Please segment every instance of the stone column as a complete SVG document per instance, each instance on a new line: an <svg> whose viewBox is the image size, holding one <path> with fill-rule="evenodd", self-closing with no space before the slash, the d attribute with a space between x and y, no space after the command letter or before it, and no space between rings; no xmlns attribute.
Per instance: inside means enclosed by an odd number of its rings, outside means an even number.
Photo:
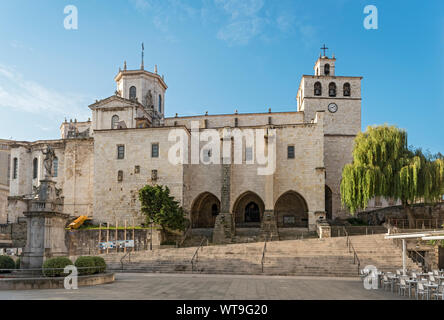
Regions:
<svg viewBox="0 0 444 320"><path fill-rule="evenodd" d="M227 147L229 147L230 153L228 162L228 155L223 154L221 168L221 207L220 212L216 218L213 233L213 243L220 244L231 243L234 235L234 224L232 215L230 211L231 176L232 149L231 136L231 132L228 130L224 130L224 135L222 139L223 150Z"/></svg>
<svg viewBox="0 0 444 320"><path fill-rule="evenodd" d="M276 216L274 210L274 179L275 175L274 172L265 176L265 209L262 217L261 218L261 226L260 237L264 240L266 236L269 239L267 240L274 239L278 240L278 232ZM269 135L266 139L265 147L269 150L268 143L276 143L276 135ZM276 161L275 156L272 161Z"/></svg>
<svg viewBox="0 0 444 320"><path fill-rule="evenodd" d="M234 233L234 229L232 215L230 212L230 194L231 190L230 186L231 180L231 164L221 164L222 175L221 196L221 208L220 212L216 218L215 225L213 233L213 243L222 244L227 243L231 243Z"/></svg>

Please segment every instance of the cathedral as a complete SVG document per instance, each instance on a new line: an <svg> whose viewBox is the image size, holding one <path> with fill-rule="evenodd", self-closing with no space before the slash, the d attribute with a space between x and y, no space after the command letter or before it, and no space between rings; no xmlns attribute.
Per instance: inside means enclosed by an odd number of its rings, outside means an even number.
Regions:
<svg viewBox="0 0 444 320"><path fill-rule="evenodd" d="M354 137L361 131L361 76L340 76L336 74L336 59L323 54L315 62L313 75L302 75L297 93L297 111L279 112L238 113L230 114L165 117L167 83L161 75L145 70L143 63L138 70L127 70L126 62L115 77L116 91L109 97L89 105L91 116L86 122L64 120L60 127L61 139L28 142L22 141L7 141L9 194L7 200L5 222L14 222L23 216L44 174L42 151L49 145L55 152L52 175L63 200L63 212L75 217L86 214L95 223L121 224L125 221L143 223L137 191L146 184L168 186L173 196L180 202L190 221L192 228L215 228L222 218L229 221L233 228L251 226L273 230L281 228L303 228L312 231L316 228L316 222L321 216L329 221L349 215L340 205L340 181L343 166L351 161ZM221 137L218 143L232 147L234 140L226 132L256 132L255 145L274 143L274 169L266 174L258 174L264 164L255 161L259 154L253 145L244 144L228 157L237 157L239 161L225 161L226 156L207 147L204 137L218 133ZM171 154L177 144L177 140L171 138L173 132L181 132L186 145L196 145L192 135L196 133L201 137L197 141L200 156L197 161L171 161ZM185 147L182 152L187 155L193 151Z"/></svg>

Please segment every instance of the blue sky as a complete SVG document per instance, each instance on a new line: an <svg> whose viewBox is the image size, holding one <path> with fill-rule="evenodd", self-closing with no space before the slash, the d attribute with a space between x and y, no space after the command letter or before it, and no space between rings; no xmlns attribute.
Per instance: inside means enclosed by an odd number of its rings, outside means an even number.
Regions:
<svg viewBox="0 0 444 320"><path fill-rule="evenodd" d="M114 77L126 59L129 69L140 67L140 46L145 43L145 68L152 71L155 63L169 86L166 97L166 116L181 115L231 113L237 109L241 112L288 111L296 110L296 93L302 74L313 74L313 66L324 43L330 48L329 54L336 54L336 75L363 76L362 126L387 123L396 125L408 131L410 144L435 152L444 152L444 62L444 1L400 1L320 0L316 1L284 0L124 0L116 1L94 0L45 0L33 1L15 0L0 2L0 137L27 140L59 138L59 126L65 117L86 120L90 115L87 105L113 94L115 89ZM64 7L71 4L78 8L79 30L64 30ZM378 8L378 30L365 30L363 8L370 3Z"/></svg>

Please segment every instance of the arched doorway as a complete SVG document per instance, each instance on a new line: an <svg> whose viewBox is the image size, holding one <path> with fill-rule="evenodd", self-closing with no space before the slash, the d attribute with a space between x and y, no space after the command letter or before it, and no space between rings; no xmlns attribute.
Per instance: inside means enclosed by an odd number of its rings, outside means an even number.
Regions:
<svg viewBox="0 0 444 320"><path fill-rule="evenodd" d="M264 210L265 206L261 198L254 192L248 191L239 196L235 203L233 207L233 212L236 225L251 226L257 226L259 227Z"/></svg>
<svg viewBox="0 0 444 320"><path fill-rule="evenodd" d="M299 227L308 228L308 207L304 198L298 193L294 191L288 191L280 196L276 202L274 211L277 218L277 223L279 228L292 227Z"/></svg>
<svg viewBox="0 0 444 320"><path fill-rule="evenodd" d="M247 204L245 208L245 221L246 223L251 222L260 222L260 212L258 204L254 202L251 202Z"/></svg>
<svg viewBox="0 0 444 320"><path fill-rule="evenodd" d="M326 219L327 219L331 220L332 218L333 207L332 204L332 192L330 188L326 185L325 186L325 203Z"/></svg>
<svg viewBox="0 0 444 320"><path fill-rule="evenodd" d="M213 228L215 223L216 217L220 211L220 202L218 198L213 194L208 192L204 192L197 197L193 202L191 210L191 216L192 228Z"/></svg>

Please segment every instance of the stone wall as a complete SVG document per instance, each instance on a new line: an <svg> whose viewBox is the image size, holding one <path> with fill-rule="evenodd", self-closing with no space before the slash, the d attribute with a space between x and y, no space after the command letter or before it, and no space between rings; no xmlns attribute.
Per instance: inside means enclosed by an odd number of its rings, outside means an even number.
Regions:
<svg viewBox="0 0 444 320"><path fill-rule="evenodd" d="M356 217L363 220L365 222L370 225L380 225L388 221L389 218L398 219L407 219L407 216L402 206L393 206L370 211L357 213ZM413 205L413 212L416 219L444 219L444 202L443 202L432 205L422 204L417 204Z"/></svg>
<svg viewBox="0 0 444 320"><path fill-rule="evenodd" d="M169 128L149 128L143 129L107 130L95 132L94 151L94 212L93 219L98 222L109 222L114 224L116 219L121 226L126 219L131 223L133 219L138 223L143 222L144 218L140 212L140 202L138 198L138 190L147 184L154 184L165 185L169 187L172 195L177 200L182 203L183 197L183 166L171 164L168 160L168 154L170 147L175 143L168 141ZM159 143L159 157L153 159L151 152L153 143ZM125 149L124 159L117 159L117 145L123 145ZM122 181L118 181L118 171L123 173ZM157 170L157 179L152 175L152 170ZM139 171L135 170L138 165Z"/></svg>
<svg viewBox="0 0 444 320"><path fill-rule="evenodd" d="M8 237L7 238L12 240L12 247L15 248L21 248L25 247L27 238L27 225L26 221L19 221L21 222L0 225L0 235L4 235Z"/></svg>

